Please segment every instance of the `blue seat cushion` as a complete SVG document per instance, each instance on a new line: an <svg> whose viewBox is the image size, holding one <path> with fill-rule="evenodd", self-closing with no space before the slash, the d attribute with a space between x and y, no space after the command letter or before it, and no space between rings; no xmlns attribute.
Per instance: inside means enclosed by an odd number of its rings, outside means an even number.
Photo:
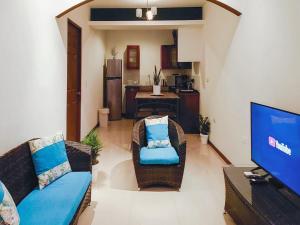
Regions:
<svg viewBox="0 0 300 225"><path fill-rule="evenodd" d="M69 225L73 218L88 188L92 178L90 172L70 172L52 183L43 189L41 191L37 188L33 191L21 201L17 207L20 217L20 225Z"/></svg>
<svg viewBox="0 0 300 225"><path fill-rule="evenodd" d="M140 152L140 164L145 165L171 165L178 164L179 162L179 157L176 151L173 147L161 148L150 149L146 147L143 147Z"/></svg>

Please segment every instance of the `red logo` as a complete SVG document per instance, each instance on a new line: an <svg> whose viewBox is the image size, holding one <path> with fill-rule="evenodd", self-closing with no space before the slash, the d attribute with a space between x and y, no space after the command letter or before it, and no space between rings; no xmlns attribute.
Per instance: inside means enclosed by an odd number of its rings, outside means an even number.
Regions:
<svg viewBox="0 0 300 225"><path fill-rule="evenodd" d="M270 135L269 137L269 145L275 148L276 148L276 142L275 138L271 137Z"/></svg>

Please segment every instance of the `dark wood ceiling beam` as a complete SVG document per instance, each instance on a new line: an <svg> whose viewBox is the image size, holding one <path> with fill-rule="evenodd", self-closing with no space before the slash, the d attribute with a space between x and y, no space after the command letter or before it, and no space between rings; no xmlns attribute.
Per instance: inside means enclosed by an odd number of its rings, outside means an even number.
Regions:
<svg viewBox="0 0 300 225"><path fill-rule="evenodd" d="M95 0L86 0L84 1L83 1L69 8L58 15L57 14L56 18L60 18L73 10L77 8L93 1Z"/></svg>
<svg viewBox="0 0 300 225"><path fill-rule="evenodd" d="M207 1L215 4L234 14L237 16L241 16L242 14L241 12L226 4L218 0L207 0Z"/></svg>

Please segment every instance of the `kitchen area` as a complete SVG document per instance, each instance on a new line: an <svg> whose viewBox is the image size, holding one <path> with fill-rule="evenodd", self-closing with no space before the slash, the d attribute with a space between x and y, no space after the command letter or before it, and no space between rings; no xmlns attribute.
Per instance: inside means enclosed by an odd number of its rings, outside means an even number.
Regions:
<svg viewBox="0 0 300 225"><path fill-rule="evenodd" d="M108 50L106 64L104 70L103 94L104 98L104 106L110 109L110 114L109 118L111 121L125 118L137 120L152 115L166 115L180 123L186 133L199 133L200 95L199 89L200 83L200 65L202 60L203 50L202 29L198 27L184 27L178 29L138 31L134 31L134 35L129 31L112 31L108 33L107 40ZM153 95L154 76L155 66L160 73L160 94Z"/></svg>
<svg viewBox="0 0 300 225"><path fill-rule="evenodd" d="M166 86L162 87L162 96L154 96L152 99L153 105L155 105L155 100L159 102L157 107L153 106L149 109L139 109L139 105L138 102L146 98L150 98L152 91L152 86L132 85L126 85L125 89L125 98L126 102L125 113L125 117L132 119L137 119L157 114L158 115L169 115L173 119L179 122L184 129L185 133L199 133L199 125L198 119L200 112L200 95L199 91L192 89L180 89L184 86ZM166 104L169 107L166 109L161 105ZM185 75L178 75L177 78L178 79ZM141 93L149 93L148 96ZM140 116L140 111L144 112ZM172 101L175 102L172 105ZM172 93L173 95L168 94Z"/></svg>

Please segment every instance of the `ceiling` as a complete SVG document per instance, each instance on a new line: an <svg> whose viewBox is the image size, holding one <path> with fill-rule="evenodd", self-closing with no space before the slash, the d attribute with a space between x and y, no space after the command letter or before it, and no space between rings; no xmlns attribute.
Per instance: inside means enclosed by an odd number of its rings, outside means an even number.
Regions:
<svg viewBox="0 0 300 225"><path fill-rule="evenodd" d="M131 8L141 7L145 7L147 3L147 0L95 0L88 4L92 7L107 8L128 8L133 7ZM151 5L159 7L185 7L202 6L206 0L149 0L149 4L151 7Z"/></svg>

